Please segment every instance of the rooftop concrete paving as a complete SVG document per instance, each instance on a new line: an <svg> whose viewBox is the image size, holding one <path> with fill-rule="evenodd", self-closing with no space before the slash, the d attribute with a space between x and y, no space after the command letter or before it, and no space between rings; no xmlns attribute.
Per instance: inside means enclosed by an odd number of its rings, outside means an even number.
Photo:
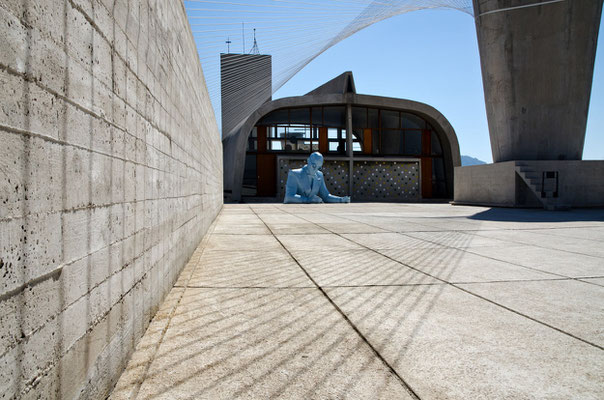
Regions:
<svg viewBox="0 0 604 400"><path fill-rule="evenodd" d="M225 205L206 238L201 243L149 327L110 398L115 399L497 399L604 399L604 209L557 212L453 206L442 204L363 204L315 205L248 204Z"/></svg>

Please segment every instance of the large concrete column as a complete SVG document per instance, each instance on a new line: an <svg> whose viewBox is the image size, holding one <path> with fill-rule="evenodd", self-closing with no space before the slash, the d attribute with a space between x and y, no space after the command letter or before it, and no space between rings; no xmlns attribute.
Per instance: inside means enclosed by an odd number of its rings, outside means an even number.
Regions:
<svg viewBox="0 0 604 400"><path fill-rule="evenodd" d="M580 160L582 156L597 40L603 0L568 0L556 2L544 1L541 6L521 7L541 2L538 0L473 0L481 62L487 113L493 157L494 162L513 160Z"/></svg>

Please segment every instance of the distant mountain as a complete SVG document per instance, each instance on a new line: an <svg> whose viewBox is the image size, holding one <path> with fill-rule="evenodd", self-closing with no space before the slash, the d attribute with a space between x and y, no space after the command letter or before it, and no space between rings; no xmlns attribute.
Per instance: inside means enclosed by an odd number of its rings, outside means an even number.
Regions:
<svg viewBox="0 0 604 400"><path fill-rule="evenodd" d="M461 155L461 165L463 166L478 165L485 164L487 163L483 161L473 157L465 155Z"/></svg>

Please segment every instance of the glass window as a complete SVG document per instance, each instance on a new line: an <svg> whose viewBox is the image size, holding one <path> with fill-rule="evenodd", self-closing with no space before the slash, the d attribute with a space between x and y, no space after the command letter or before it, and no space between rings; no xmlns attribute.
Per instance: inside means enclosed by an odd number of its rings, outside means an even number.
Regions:
<svg viewBox="0 0 604 400"><path fill-rule="evenodd" d="M379 110L370 108L368 110L368 128L377 129L379 128L379 124L378 111Z"/></svg>
<svg viewBox="0 0 604 400"><path fill-rule="evenodd" d="M306 138L310 139L311 135L311 133L310 126L306 125L296 125L298 126L293 126L289 127L288 132L287 134L288 138Z"/></svg>
<svg viewBox="0 0 604 400"><path fill-rule="evenodd" d="M284 126L278 126L276 127L275 128L275 134L271 137L281 138L285 138L286 136L286 127Z"/></svg>
<svg viewBox="0 0 604 400"><path fill-rule="evenodd" d="M313 125L322 126L323 124L323 112L322 107L313 107L312 110L312 121Z"/></svg>
<svg viewBox="0 0 604 400"><path fill-rule="evenodd" d="M361 107L352 107L352 120L353 128L366 128L367 126L367 108Z"/></svg>
<svg viewBox="0 0 604 400"><path fill-rule="evenodd" d="M269 141L270 145L270 149L269 150L277 151L281 151L284 150L283 143L285 141L281 140L271 140Z"/></svg>
<svg viewBox="0 0 604 400"><path fill-rule="evenodd" d="M402 131L398 130L382 130L381 141L381 153L385 155L398 155L403 154L403 138Z"/></svg>
<svg viewBox="0 0 604 400"><path fill-rule="evenodd" d="M380 154L380 139L379 130L377 129L372 129L372 154Z"/></svg>
<svg viewBox="0 0 604 400"><path fill-rule="evenodd" d="M432 163L432 167L433 179L440 180L445 180L445 176L444 163L442 158L433 158Z"/></svg>
<svg viewBox="0 0 604 400"><path fill-rule="evenodd" d="M443 155L442 148L440 141L436 132L432 131L431 134L431 154L434 155Z"/></svg>
<svg viewBox="0 0 604 400"><path fill-rule="evenodd" d="M329 150L330 152L334 152L338 151L338 143L336 140L335 142L331 141L329 143Z"/></svg>
<svg viewBox="0 0 604 400"><path fill-rule="evenodd" d="M324 115L323 113L324 121L324 126L341 127L345 127L345 122L346 116L345 107L341 106L332 106L328 107L324 107Z"/></svg>
<svg viewBox="0 0 604 400"><path fill-rule="evenodd" d="M289 116L290 118L290 123L293 124L310 124L310 108L293 108L289 110L290 114Z"/></svg>
<svg viewBox="0 0 604 400"><path fill-rule="evenodd" d="M362 150L362 148L359 142L355 141L354 143L353 141L353 151L356 152L361 152Z"/></svg>
<svg viewBox="0 0 604 400"><path fill-rule="evenodd" d="M270 125L288 123L288 109L279 109L281 110L276 110L268 114L259 121L258 125Z"/></svg>
<svg viewBox="0 0 604 400"><path fill-rule="evenodd" d="M247 151L257 151L257 139L253 137L248 137L248 144Z"/></svg>
<svg viewBox="0 0 604 400"><path fill-rule="evenodd" d="M363 141L364 139L364 130L359 128L353 128L353 138L354 140Z"/></svg>
<svg viewBox="0 0 604 400"><path fill-rule="evenodd" d="M327 133L328 131L328 139L338 139L338 129L336 128L328 128Z"/></svg>
<svg viewBox="0 0 604 400"><path fill-rule="evenodd" d="M418 130L405 130L405 154L412 155L421 155L422 147L422 132Z"/></svg>
<svg viewBox="0 0 604 400"><path fill-rule="evenodd" d="M252 130L252 131L248 137L248 142L247 151L257 151L257 129L255 126Z"/></svg>
<svg viewBox="0 0 604 400"><path fill-rule="evenodd" d="M425 121L421 118L413 114L407 113L402 113L401 116L401 121L402 125L401 125L403 129L425 129Z"/></svg>
<svg viewBox="0 0 604 400"><path fill-rule="evenodd" d="M399 111L381 110L381 125L382 129L399 129Z"/></svg>

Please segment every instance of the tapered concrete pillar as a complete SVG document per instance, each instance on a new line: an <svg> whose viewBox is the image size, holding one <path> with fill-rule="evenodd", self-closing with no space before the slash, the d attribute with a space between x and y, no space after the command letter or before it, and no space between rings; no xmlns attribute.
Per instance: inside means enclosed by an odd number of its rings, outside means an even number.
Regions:
<svg viewBox="0 0 604 400"><path fill-rule="evenodd" d="M595 55L603 0L585 0L543 1L541 5L530 7L541 0L473 0L481 62L489 129L494 162L513 160L578 160L582 158Z"/></svg>

